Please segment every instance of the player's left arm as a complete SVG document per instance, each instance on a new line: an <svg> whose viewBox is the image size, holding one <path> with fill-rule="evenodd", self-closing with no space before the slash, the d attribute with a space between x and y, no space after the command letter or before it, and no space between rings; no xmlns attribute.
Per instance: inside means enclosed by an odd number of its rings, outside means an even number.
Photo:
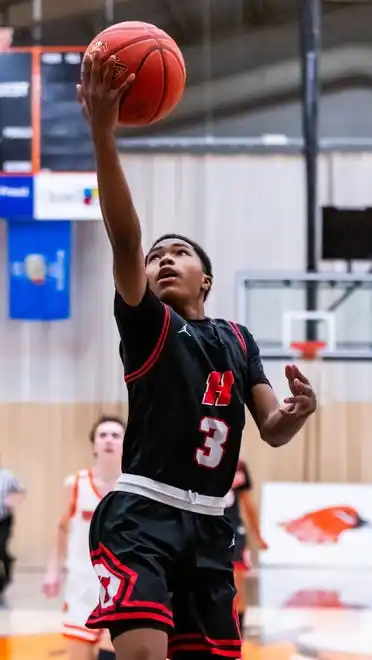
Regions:
<svg viewBox="0 0 372 660"><path fill-rule="evenodd" d="M285 371L291 396L285 398L283 404L280 404L265 374L257 345L252 335L246 331L244 335L247 341L247 357L248 365L246 403L257 425L262 439L273 447L279 447L288 443L301 429L310 415L316 410L317 402L315 394L309 381L295 365L287 365Z"/></svg>
<svg viewBox="0 0 372 660"><path fill-rule="evenodd" d="M240 462L236 474L235 488L238 498L239 506L241 517L247 529L247 536L249 532L251 532L260 550L267 549L267 545L262 538L260 530L258 510L253 495L253 484L250 473L245 463Z"/></svg>
<svg viewBox="0 0 372 660"><path fill-rule="evenodd" d="M253 494L251 490L244 490L239 493L239 506L243 520L247 523L248 529L252 532L255 542L260 550L266 550L268 547L261 535L260 529L258 509L253 497Z"/></svg>

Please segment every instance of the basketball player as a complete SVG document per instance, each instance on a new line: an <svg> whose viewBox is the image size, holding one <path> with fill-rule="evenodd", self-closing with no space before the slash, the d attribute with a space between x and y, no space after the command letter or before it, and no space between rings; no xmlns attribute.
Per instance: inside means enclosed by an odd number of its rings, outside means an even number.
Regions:
<svg viewBox="0 0 372 660"><path fill-rule="evenodd" d="M124 470L115 489L101 502L93 517L90 535L91 558L101 583L99 602L87 622L88 628L106 627L110 630L118 660L163 660L168 656L177 659L192 653L199 660L216 656L240 658L240 631L233 604L235 593L232 564L233 532L223 513L225 496L233 482L245 419L244 402L252 413L264 441L277 448L292 439L316 407L316 398L308 381L293 364L285 368L291 395L280 405L264 373L256 343L246 328L221 320L213 321L205 316L204 303L212 284L212 265L203 248L187 238L172 234L158 238L145 258L141 243L141 227L116 148L114 132L120 100L135 80L132 74L116 93L110 89L114 73L114 57L102 66L97 55L84 61L83 84L78 87L78 97L90 122L96 157L99 194L103 217L113 251L115 287L114 313L121 339L120 349L129 395L129 416L123 455Z"/></svg>
<svg viewBox="0 0 372 660"><path fill-rule="evenodd" d="M250 532L251 532L255 543L260 550L267 549L267 545L261 536L260 531L258 513L256 505L252 496L253 484L246 464L243 460L239 460L233 482L232 487L225 497L225 513L233 528L235 536L235 545L233 558L235 587L237 591L236 595L235 604L238 615L241 630L243 629L244 615L246 607L245 584L247 572L251 567L250 556L247 546L247 540Z"/></svg>
<svg viewBox="0 0 372 660"><path fill-rule="evenodd" d="M115 416L101 416L94 424L90 434L95 460L92 468L88 470L80 470L65 480L64 489L64 510L56 531L56 535L43 586L45 594L51 598L59 594L65 562L67 566L67 580L65 590L65 601L62 633L66 640L69 660L93 660L96 656L96 644L101 641L99 660L108 660L115 657L109 639L101 638L100 630L88 630L85 626L86 619L98 597L99 584L92 567L89 555L89 526L94 511L104 495L112 489L121 471L121 459L125 426L121 419Z"/></svg>

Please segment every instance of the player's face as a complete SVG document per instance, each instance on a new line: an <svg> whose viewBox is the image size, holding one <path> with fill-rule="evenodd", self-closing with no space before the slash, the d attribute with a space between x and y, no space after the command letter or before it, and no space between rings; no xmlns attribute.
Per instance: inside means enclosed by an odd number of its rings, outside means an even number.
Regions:
<svg viewBox="0 0 372 660"><path fill-rule="evenodd" d="M211 278L204 273L202 264L199 257L193 248L189 244L178 239L168 240L158 243L148 255L146 271L151 289L158 297L171 305L180 305L204 298L211 285Z"/></svg>
<svg viewBox="0 0 372 660"><path fill-rule="evenodd" d="M98 426L95 434L94 443L94 451L97 458L105 456L119 457L121 457L123 444L124 430L122 426L116 422L104 422Z"/></svg>

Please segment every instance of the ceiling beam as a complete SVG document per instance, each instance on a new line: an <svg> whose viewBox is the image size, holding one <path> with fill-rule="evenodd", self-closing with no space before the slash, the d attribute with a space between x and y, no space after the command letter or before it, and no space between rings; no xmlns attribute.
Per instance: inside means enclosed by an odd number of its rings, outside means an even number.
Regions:
<svg viewBox="0 0 372 660"><path fill-rule="evenodd" d="M229 116L242 108L248 112L286 102L290 99L300 98L300 69L297 59L287 62L240 74L206 84L205 89L202 84L186 89L183 101L168 120L145 130L138 131L137 136L142 135L160 133L165 134L169 131L174 131L181 126L194 124L203 120L207 109L203 100L209 97L211 113L214 117ZM324 53L322 57L321 69L319 73L322 90L328 90L345 86L347 81L365 81L372 81L372 47L355 46L342 49L337 49Z"/></svg>

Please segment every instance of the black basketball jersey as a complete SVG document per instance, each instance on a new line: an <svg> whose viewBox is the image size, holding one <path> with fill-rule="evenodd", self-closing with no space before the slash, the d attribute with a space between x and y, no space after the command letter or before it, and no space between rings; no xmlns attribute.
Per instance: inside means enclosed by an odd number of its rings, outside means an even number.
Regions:
<svg viewBox="0 0 372 660"><path fill-rule="evenodd" d="M228 518L236 532L240 530L238 529L243 525L240 508L239 499L239 494L243 491L251 491L253 487L251 476L245 463L239 460L233 482L232 487L225 497L225 514Z"/></svg>
<svg viewBox="0 0 372 660"><path fill-rule="evenodd" d="M129 413L123 451L123 471L153 479L172 486L210 496L223 497L231 487L239 454L242 432L245 421L244 403L254 412L251 391L257 383L268 383L263 370L257 345L246 328L220 320L186 320L158 299L148 287L140 304L135 307L128 306L116 292L114 306L115 316L121 339L120 354L124 365L125 379L128 387Z"/></svg>

